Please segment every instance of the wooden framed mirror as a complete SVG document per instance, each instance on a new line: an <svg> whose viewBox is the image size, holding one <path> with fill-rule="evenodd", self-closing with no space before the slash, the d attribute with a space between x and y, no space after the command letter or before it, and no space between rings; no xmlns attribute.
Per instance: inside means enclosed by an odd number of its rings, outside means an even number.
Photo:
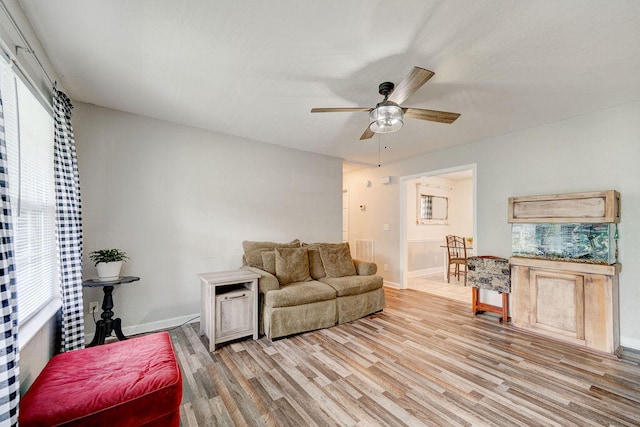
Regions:
<svg viewBox="0 0 640 427"><path fill-rule="evenodd" d="M448 224L448 217L449 197L431 194L426 194L418 185L417 198L417 207L416 211L417 215L416 224Z"/></svg>

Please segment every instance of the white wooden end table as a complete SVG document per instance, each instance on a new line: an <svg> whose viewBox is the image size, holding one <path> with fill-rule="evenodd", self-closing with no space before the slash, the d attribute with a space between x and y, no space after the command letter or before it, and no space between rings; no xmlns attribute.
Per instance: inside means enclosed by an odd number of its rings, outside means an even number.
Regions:
<svg viewBox="0 0 640 427"><path fill-rule="evenodd" d="M201 280L201 306L200 335L206 335L209 339L209 352L215 351L216 345L225 342L253 335L254 340L258 339L258 280L261 275L245 270L226 271L197 274Z"/></svg>

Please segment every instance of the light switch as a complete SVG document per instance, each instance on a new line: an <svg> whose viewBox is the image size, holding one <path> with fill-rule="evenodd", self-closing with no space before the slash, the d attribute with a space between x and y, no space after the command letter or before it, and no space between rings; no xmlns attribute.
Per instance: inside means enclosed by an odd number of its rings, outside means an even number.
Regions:
<svg viewBox="0 0 640 427"><path fill-rule="evenodd" d="M389 224L384 224L383 226L383 230L385 231L389 231L390 227L389 228Z"/></svg>

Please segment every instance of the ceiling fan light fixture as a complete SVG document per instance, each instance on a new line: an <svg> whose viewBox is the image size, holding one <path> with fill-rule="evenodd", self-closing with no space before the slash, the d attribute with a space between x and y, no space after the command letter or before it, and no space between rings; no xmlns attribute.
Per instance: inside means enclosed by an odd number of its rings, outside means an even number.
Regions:
<svg viewBox="0 0 640 427"><path fill-rule="evenodd" d="M384 104L380 104L370 112L370 123L369 127L372 132L379 133L389 133L397 131L402 128L403 124L404 114L402 108L396 104L391 102L388 102Z"/></svg>

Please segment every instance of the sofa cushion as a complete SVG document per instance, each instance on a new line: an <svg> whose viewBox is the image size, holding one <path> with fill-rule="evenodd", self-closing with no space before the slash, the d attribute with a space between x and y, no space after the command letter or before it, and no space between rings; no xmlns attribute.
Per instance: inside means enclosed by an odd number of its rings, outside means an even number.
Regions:
<svg viewBox="0 0 640 427"><path fill-rule="evenodd" d="M276 258L275 251L263 251L261 253L263 265L263 270L273 275L277 274L276 273Z"/></svg>
<svg viewBox="0 0 640 427"><path fill-rule="evenodd" d="M275 268L276 276L282 285L290 284L290 283L311 281L309 270L309 265L308 252L306 248L275 248Z"/></svg>
<svg viewBox="0 0 640 427"><path fill-rule="evenodd" d="M331 278L357 275L354 263L350 253L349 243L344 243L331 245L325 244L320 245L319 250L322 261L325 271L327 277Z"/></svg>
<svg viewBox="0 0 640 427"><path fill-rule="evenodd" d="M316 280L327 276L323 265L320 253L319 248L314 249L308 249L309 256L310 272L312 279Z"/></svg>
<svg viewBox="0 0 640 427"><path fill-rule="evenodd" d="M310 281L306 282L294 283L282 287L278 290L267 291L265 298L265 305L273 308L280 307L296 306L315 302L331 300L336 298L336 291L329 285L315 281Z"/></svg>
<svg viewBox="0 0 640 427"><path fill-rule="evenodd" d="M326 277L325 271L320 254L319 248L322 243L310 243L312 244L303 243L302 246L308 248L310 274L313 280L316 280L320 278Z"/></svg>
<svg viewBox="0 0 640 427"><path fill-rule="evenodd" d="M381 288L383 285L383 279L379 276L371 275L373 276L349 276L332 278L328 277L319 279L319 281L328 285L335 289L338 297L356 295L361 294Z"/></svg>
<svg viewBox="0 0 640 427"><path fill-rule="evenodd" d="M265 241L244 241L242 242L244 253L244 262L249 266L262 269L264 268L262 257L262 252L274 250L276 247L281 248L300 248L300 240L296 239L288 243L280 243Z"/></svg>

